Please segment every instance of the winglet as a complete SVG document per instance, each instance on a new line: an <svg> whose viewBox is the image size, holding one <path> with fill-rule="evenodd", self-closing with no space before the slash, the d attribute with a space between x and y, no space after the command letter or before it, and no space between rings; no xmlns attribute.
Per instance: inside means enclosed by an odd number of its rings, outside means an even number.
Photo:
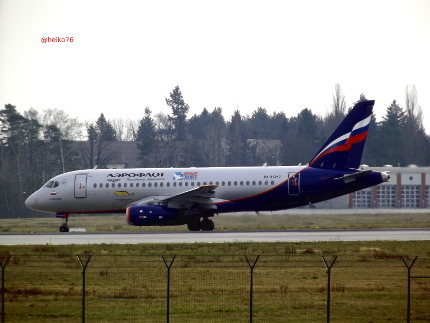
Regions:
<svg viewBox="0 0 430 323"><path fill-rule="evenodd" d="M369 125L371 120L374 101L367 100L357 103L334 132L311 160L309 166L318 168L333 169L339 169L358 168L360 165L365 142L367 137Z"/></svg>

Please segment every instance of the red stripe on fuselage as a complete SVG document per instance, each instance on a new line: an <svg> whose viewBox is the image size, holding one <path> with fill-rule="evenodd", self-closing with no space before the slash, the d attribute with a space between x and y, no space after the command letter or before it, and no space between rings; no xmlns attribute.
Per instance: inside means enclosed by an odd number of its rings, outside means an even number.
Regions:
<svg viewBox="0 0 430 323"><path fill-rule="evenodd" d="M318 160L322 157L333 152L348 151L350 150L353 144L360 142L365 139L366 139L368 131L366 130L365 132L349 137L346 142L342 145L340 145L328 150L322 154L316 159L313 162L310 166L311 166Z"/></svg>

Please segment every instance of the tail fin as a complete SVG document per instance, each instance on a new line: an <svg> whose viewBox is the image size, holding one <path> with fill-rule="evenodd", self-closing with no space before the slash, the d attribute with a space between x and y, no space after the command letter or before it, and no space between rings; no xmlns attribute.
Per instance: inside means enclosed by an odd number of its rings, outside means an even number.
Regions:
<svg viewBox="0 0 430 323"><path fill-rule="evenodd" d="M375 101L369 101L368 100L357 103L322 147L310 161L308 166L329 169L337 169L358 168L360 165L365 142L367 137L368 130L372 114L373 106Z"/></svg>

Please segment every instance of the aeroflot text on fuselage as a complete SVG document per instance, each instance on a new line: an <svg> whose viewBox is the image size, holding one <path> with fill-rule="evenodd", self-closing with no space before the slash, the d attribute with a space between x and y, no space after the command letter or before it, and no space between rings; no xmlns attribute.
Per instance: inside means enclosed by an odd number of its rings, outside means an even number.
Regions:
<svg viewBox="0 0 430 323"><path fill-rule="evenodd" d="M137 177L151 177L149 178L158 177L164 177L164 173L116 173L114 174L108 174L107 177L128 177L132 178Z"/></svg>

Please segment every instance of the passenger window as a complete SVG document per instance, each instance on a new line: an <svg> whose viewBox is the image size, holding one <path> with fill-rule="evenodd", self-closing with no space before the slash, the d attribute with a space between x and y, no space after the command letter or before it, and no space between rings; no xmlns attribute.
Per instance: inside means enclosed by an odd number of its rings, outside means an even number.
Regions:
<svg viewBox="0 0 430 323"><path fill-rule="evenodd" d="M221 185L224 186L225 186L225 182L223 180Z"/></svg>
<svg viewBox="0 0 430 323"><path fill-rule="evenodd" d="M127 186L127 183L124 183L124 188L128 187Z"/></svg>
<svg viewBox="0 0 430 323"><path fill-rule="evenodd" d="M240 186L243 186L244 182L242 181L240 181Z"/></svg>
<svg viewBox="0 0 430 323"><path fill-rule="evenodd" d="M219 186L219 182L217 180L215 184Z"/></svg>
<svg viewBox="0 0 430 323"><path fill-rule="evenodd" d="M213 182L211 181L210 180L209 185L213 185Z"/></svg>
<svg viewBox="0 0 430 323"><path fill-rule="evenodd" d="M163 187L163 182L160 182L160 187Z"/></svg>
<svg viewBox="0 0 430 323"><path fill-rule="evenodd" d="M109 183L106 183L105 186L107 188L109 188Z"/></svg>
<svg viewBox="0 0 430 323"><path fill-rule="evenodd" d="M146 185L146 183L142 183L142 187L145 187Z"/></svg>
<svg viewBox="0 0 430 323"><path fill-rule="evenodd" d="M250 184L250 182L248 181L246 181L246 185L249 186Z"/></svg>
<svg viewBox="0 0 430 323"><path fill-rule="evenodd" d="M152 187L152 183L148 183L148 187ZM144 185L144 184L143 183L143 185Z"/></svg>
<svg viewBox="0 0 430 323"><path fill-rule="evenodd" d="M188 186L189 183L187 182L185 182L185 186Z"/></svg>
<svg viewBox="0 0 430 323"><path fill-rule="evenodd" d="M265 185L268 185L268 181L265 181Z"/></svg>
<svg viewBox="0 0 430 323"><path fill-rule="evenodd" d="M122 187L121 186L121 183L118 183L118 188Z"/></svg>
<svg viewBox="0 0 430 323"><path fill-rule="evenodd" d="M94 188L97 188L97 184L95 182L93 185Z"/></svg>
<svg viewBox="0 0 430 323"><path fill-rule="evenodd" d="M197 186L201 186L199 181L198 183L197 181Z"/></svg>
<svg viewBox="0 0 430 323"><path fill-rule="evenodd" d="M203 185L207 185L207 182L203 182Z"/></svg>
<svg viewBox="0 0 430 323"><path fill-rule="evenodd" d="M158 185L158 183L156 181L154 184L154 187L157 187Z"/></svg>
<svg viewBox="0 0 430 323"><path fill-rule="evenodd" d="M130 183L130 187L132 188L133 187L133 183Z"/></svg>
<svg viewBox="0 0 430 323"><path fill-rule="evenodd" d="M99 188L103 188L103 184L101 182L99 185Z"/></svg>
<svg viewBox="0 0 430 323"><path fill-rule="evenodd" d="M115 183L112 183L112 188L115 188Z"/></svg>
<svg viewBox="0 0 430 323"><path fill-rule="evenodd" d="M194 182L191 182L191 186L194 186Z"/></svg>
<svg viewBox="0 0 430 323"><path fill-rule="evenodd" d="M166 186L167 184L167 187L170 187L170 182L167 182Z"/></svg>
<svg viewBox="0 0 430 323"><path fill-rule="evenodd" d="M256 182L254 181L252 181L252 185L256 185Z"/></svg>
<svg viewBox="0 0 430 323"><path fill-rule="evenodd" d="M231 181L228 181L228 186L231 186Z"/></svg>
<svg viewBox="0 0 430 323"><path fill-rule="evenodd" d="M182 182L179 182L179 186L181 187L182 186Z"/></svg>
<svg viewBox="0 0 430 323"><path fill-rule="evenodd" d="M274 181L272 179L271 184L272 185L274 185Z"/></svg>
<svg viewBox="0 0 430 323"><path fill-rule="evenodd" d="M261 186L262 185L262 181L259 181L258 184L259 185Z"/></svg>
<svg viewBox="0 0 430 323"><path fill-rule="evenodd" d="M136 183L136 184L137 189L140 185L140 183Z"/></svg>
<svg viewBox="0 0 430 323"><path fill-rule="evenodd" d="M173 182L173 186L176 187L176 182Z"/></svg>
<svg viewBox="0 0 430 323"><path fill-rule="evenodd" d="M237 186L237 181L234 181L234 186Z"/></svg>

